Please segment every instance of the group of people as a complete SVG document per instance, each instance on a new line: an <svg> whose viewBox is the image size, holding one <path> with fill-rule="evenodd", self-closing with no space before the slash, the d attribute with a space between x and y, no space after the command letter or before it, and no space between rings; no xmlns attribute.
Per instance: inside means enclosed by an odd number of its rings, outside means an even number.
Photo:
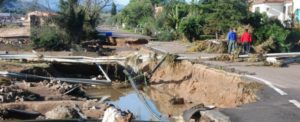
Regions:
<svg viewBox="0 0 300 122"><path fill-rule="evenodd" d="M252 41L252 37L251 34L250 34L248 29L247 30L246 28L244 32L240 38L239 42L241 43L242 47L242 53L244 54L248 54L250 53L250 49ZM230 29L230 30L227 36L228 38L228 52L229 54L233 54L237 46L238 36L235 29Z"/></svg>

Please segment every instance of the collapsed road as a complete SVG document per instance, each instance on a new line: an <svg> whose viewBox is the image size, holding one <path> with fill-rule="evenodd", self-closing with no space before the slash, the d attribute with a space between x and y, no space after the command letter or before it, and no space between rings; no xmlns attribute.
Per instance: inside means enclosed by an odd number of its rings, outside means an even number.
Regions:
<svg viewBox="0 0 300 122"><path fill-rule="evenodd" d="M49 80L58 80L76 84L81 83L89 84L100 83L97 85L104 85L102 84L112 82L112 85L116 83L115 79L112 79L108 76L117 75L124 75L124 73L120 74L113 71L108 72L101 66L107 63L121 63L124 69L129 70L130 74L128 78L124 83L124 78L116 79L118 80L125 84L128 79L138 97L139 101L146 107L138 109L146 110L154 117L153 120L160 121L168 121L170 119L182 120L180 113L200 104L208 105L212 104L218 108L227 107L235 107L238 105L255 102L256 98L255 94L257 90L252 90L252 85L256 86L256 84L245 82L237 76L233 74L229 74L212 69L199 64L194 64L188 61L179 61L177 56L167 55L169 56L160 55L156 55L140 52L135 54L133 58L125 55L120 57L126 57L121 60L115 61L116 57L110 59L106 57L98 58L65 56L53 57L43 56L39 57L34 55L28 57L20 55L15 55L16 57L11 55L7 57L1 55L2 59L7 61L14 60L24 63L46 62L59 63L66 63L74 64L78 63L89 64L94 64L93 66L97 67L99 72L104 76L105 80L99 80L93 76L91 79L75 78L66 78L51 76L45 76L22 73L14 72L1 72L3 75L22 78L39 78ZM180 98L183 102L178 105L170 104L173 98ZM196 114L203 110L208 110L210 109L195 109ZM101 106L90 107L99 111L100 111ZM189 111L188 118L194 115L193 111ZM81 68L85 68L85 66L81 66L78 70L80 72ZM148 78L148 82L144 82L144 78ZM140 87L139 84L143 84L145 86ZM198 118L193 118L199 121L199 115ZM143 89L138 91L138 87ZM152 87L158 90L150 89ZM152 55L156 57L152 59ZM142 78L141 82L138 80Z"/></svg>

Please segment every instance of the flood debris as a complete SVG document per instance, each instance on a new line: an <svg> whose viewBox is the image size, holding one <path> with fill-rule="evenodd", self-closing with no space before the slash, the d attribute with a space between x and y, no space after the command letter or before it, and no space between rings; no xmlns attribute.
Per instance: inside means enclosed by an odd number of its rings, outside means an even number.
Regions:
<svg viewBox="0 0 300 122"><path fill-rule="evenodd" d="M205 111L214 109L214 107L210 106L206 106L203 104L199 104L195 106L190 108L190 109L184 111L183 114L183 118L185 122L189 122L192 121L197 122L199 121L201 117L200 113L201 111Z"/></svg>
<svg viewBox="0 0 300 122"><path fill-rule="evenodd" d="M300 62L300 56L295 56L297 57L270 57L266 58L266 60L265 64L268 65L274 66L277 67L281 67L286 66L293 63L297 63Z"/></svg>
<svg viewBox="0 0 300 122"><path fill-rule="evenodd" d="M46 113L45 114L46 119L76 119L81 118L81 117L80 113L75 109L78 109L75 105L71 106L66 106L60 105L51 110Z"/></svg>
<svg viewBox="0 0 300 122"><path fill-rule="evenodd" d="M210 40L206 40L208 41L202 41L194 42L193 46L192 46L187 50L190 52L201 52L203 51L209 53L222 53L226 52L227 48L226 48L227 46L226 41Z"/></svg>
<svg viewBox="0 0 300 122"><path fill-rule="evenodd" d="M35 101L40 100L44 99L40 96L40 95L32 93L26 90L20 89L18 86L12 85L8 86L0 86L0 103L15 102L32 101L37 100Z"/></svg>
<svg viewBox="0 0 300 122"><path fill-rule="evenodd" d="M129 111L121 111L121 110L116 108L114 105L110 104L108 105L106 105L106 106L103 119L102 122L129 122L134 118L133 114Z"/></svg>

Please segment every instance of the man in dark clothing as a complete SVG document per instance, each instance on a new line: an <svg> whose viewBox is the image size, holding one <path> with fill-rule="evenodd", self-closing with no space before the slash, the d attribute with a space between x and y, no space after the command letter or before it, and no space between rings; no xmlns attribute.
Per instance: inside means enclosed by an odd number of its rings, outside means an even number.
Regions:
<svg viewBox="0 0 300 122"><path fill-rule="evenodd" d="M245 29L245 31L242 35L240 40L242 44L242 53L247 54L251 53L250 52L250 45L252 42L252 37L250 33L249 34L248 29Z"/></svg>
<svg viewBox="0 0 300 122"><path fill-rule="evenodd" d="M231 29L227 36L228 38L228 52L229 54L233 54L235 50L236 46L237 37L237 33L236 33L235 29Z"/></svg>

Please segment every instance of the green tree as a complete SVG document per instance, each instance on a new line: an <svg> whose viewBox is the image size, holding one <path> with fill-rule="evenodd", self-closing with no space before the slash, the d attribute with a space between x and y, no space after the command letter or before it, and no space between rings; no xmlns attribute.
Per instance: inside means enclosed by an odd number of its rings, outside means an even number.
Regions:
<svg viewBox="0 0 300 122"><path fill-rule="evenodd" d="M117 14L117 7L115 3L113 1L111 9L111 15L113 16Z"/></svg>
<svg viewBox="0 0 300 122"><path fill-rule="evenodd" d="M57 17L56 15L54 19L55 20L55 24L65 33L65 36L64 37L68 44L76 43L79 44L80 42L81 37L83 33L83 27L85 19L85 11L80 7L79 2L78 0L70 0L64 1L66 0L60 0L60 5L59 3L60 8L60 12L59 10Z"/></svg>
<svg viewBox="0 0 300 122"><path fill-rule="evenodd" d="M130 26L131 27L137 27L138 25L142 25L144 24L142 20L144 20L144 18L153 17L153 10L151 0L131 0L130 2L123 10L120 14L120 16L119 16L122 22Z"/></svg>
<svg viewBox="0 0 300 122"><path fill-rule="evenodd" d="M183 18L187 16L189 11L188 10L189 6L184 1L180 0L170 0L170 1L165 7L165 11L164 11L166 15L165 22L166 25L176 30L177 30L180 23L182 19Z"/></svg>
<svg viewBox="0 0 300 122"><path fill-rule="evenodd" d="M197 39L199 39L201 34L203 34L202 28L203 29L204 20L199 16L188 16L188 17L183 19L183 20L180 24L179 29L190 42L195 41Z"/></svg>
<svg viewBox="0 0 300 122"><path fill-rule="evenodd" d="M236 27L241 24L241 20L242 20L247 17L248 13L249 13L248 8L248 2L245 0L207 0L200 5L200 14L206 18L206 23L207 23L204 28L206 34L212 34L218 32L224 33L229 29L227 28Z"/></svg>

